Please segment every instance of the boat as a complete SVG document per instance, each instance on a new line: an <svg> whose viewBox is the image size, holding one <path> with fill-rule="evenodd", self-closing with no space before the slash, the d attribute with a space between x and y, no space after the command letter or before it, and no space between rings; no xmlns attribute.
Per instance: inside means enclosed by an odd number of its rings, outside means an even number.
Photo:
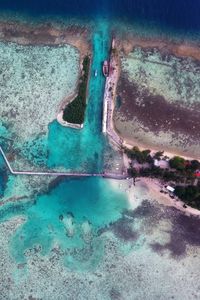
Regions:
<svg viewBox="0 0 200 300"><path fill-rule="evenodd" d="M98 74L98 71L96 69L94 74L96 78Z"/></svg>
<svg viewBox="0 0 200 300"><path fill-rule="evenodd" d="M109 64L107 60L105 60L103 64L103 73L105 77L108 77L109 75Z"/></svg>

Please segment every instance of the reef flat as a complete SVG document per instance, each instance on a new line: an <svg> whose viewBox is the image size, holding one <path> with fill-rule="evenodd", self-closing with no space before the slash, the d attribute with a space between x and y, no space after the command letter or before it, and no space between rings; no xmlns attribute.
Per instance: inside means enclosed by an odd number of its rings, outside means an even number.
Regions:
<svg viewBox="0 0 200 300"><path fill-rule="evenodd" d="M0 279L0 299L15 299L96 300L171 299L184 300L200 298L199 289L199 217L190 216L191 210L183 207L182 203L165 197L156 181L138 180L127 180L115 182L98 178L75 179L58 177L54 180L48 177L26 176L14 176L9 174L0 157L0 262L1 266ZM64 102L70 94L66 90L69 86L69 73L73 72L74 84L83 51L91 51L91 72L89 82L84 128L77 130L60 126L57 121L48 119L38 131L28 131L33 136L20 140L28 129L19 127L21 131L14 132L14 118L10 117L13 122L9 124L8 117L4 117L5 122L0 128L1 144L13 167L41 170L76 170L80 172L101 172L111 168L120 173L123 168L121 155L110 147L107 139L102 133L102 109L105 80L102 73L102 62L108 58L109 48L113 33L113 23L118 27L114 33L119 33L123 22L127 39L128 28L133 28L139 35L139 27L134 27L138 19L145 36L151 37L150 26L161 32L166 28L171 35L180 28L184 30L182 37L194 30L196 35L199 28L198 0L175 1L143 0L138 1L126 0L109 0L97 1L81 0L65 1L46 0L12 1L0 1L0 9L7 8L15 12L18 9L29 16L25 26L5 19L1 32L2 43L17 48L20 54L27 50L27 74L31 73L31 66L38 62L35 74L43 74L41 66L44 62L56 69L55 74L60 74L52 78L44 65L45 80L48 90L29 74L30 85L26 85L28 99L34 94L34 102L37 94L31 88L32 82L39 95L46 91L48 97L37 105L43 108L43 104L56 117L56 107ZM168 89L165 94L165 69L163 63L159 73L160 81L156 85L156 80L151 73L151 83L140 77L138 70L142 68L147 76L153 65L146 61L144 66L132 58L132 49L125 40L121 55L125 86L130 76L129 85L133 85L133 76L137 73L137 82L147 82L149 87L143 86L150 93L162 94L167 104L189 111L196 100L187 105L183 94L183 101L175 96L179 94L170 79L173 93ZM145 57L147 52L151 59L167 64L165 57L160 54L164 48L169 49L169 63L174 65L180 85L183 85L179 75L182 70L185 78L187 62L195 73L197 56L189 55L181 48L186 55L179 56L174 50L175 43L171 44L165 41L161 49L159 45L143 47L138 43L133 47ZM52 25L54 17L68 22L68 17L77 17L81 19L64 28L62 21L60 26ZM30 26L32 15L35 19L45 16L45 25ZM34 112L26 123L33 128L35 120L41 122ZM58 102L51 100L48 93L49 88L54 96L54 87ZM82 20L87 17L89 27L82 26ZM120 96L116 102L118 109L122 108ZM42 57L39 62L36 57L41 48ZM9 73L12 77L11 68L16 65L9 62ZM173 202L174 207L181 208L185 213L169 206ZM65 57L68 52L74 64ZM116 22L123 14L124 18L121 23ZM157 128L152 119L152 127L153 132ZM187 51L194 48L192 44L188 44ZM54 63L52 65L48 53L51 53ZM130 55L130 66L125 55ZM57 96L62 94L66 96L63 100ZM22 89L20 78L18 88ZM144 104L141 99L139 109ZM154 42L159 43L157 36ZM67 80L59 79L59 75ZM59 59L62 61L60 70ZM169 129L174 130L175 124ZM27 112L27 105L23 110ZM143 89L139 91L141 96Z"/></svg>
<svg viewBox="0 0 200 300"><path fill-rule="evenodd" d="M81 55L85 55L91 51L90 36L90 32L89 27L79 24L71 24L65 25L60 22L57 24L49 22L37 23L31 25L29 22L15 21L4 21L0 20L0 41L14 42L18 44L25 45L57 45L70 44L79 49Z"/></svg>
<svg viewBox="0 0 200 300"><path fill-rule="evenodd" d="M199 297L199 292L196 286L199 272L198 267L199 247L200 243L199 236L199 219L185 215L173 208L163 206L154 201L158 195L150 196L148 188L142 184L137 184L131 197L132 210L125 210L115 219L114 213L110 219L108 210L105 217L102 215L104 221L112 221L110 224L100 229L96 235L85 227L79 226L77 222L83 220L81 210L79 215L73 217L76 237L79 231L85 230L84 248L63 250L58 243L58 238L62 236L62 244L69 239L68 246L71 238L60 234L66 230L68 222L64 227L64 222L58 219L62 201L52 201L47 213L44 213L45 201L46 196L42 196L34 208L24 208L28 213L28 220L21 215L11 217L0 224L1 252L0 261L2 265L1 280L1 296L8 299L36 298L47 299L51 298L58 299L74 298L79 299L131 299L136 298L151 299L160 298L164 295L164 299L193 299ZM18 238L19 248L23 245L27 248L24 253L25 261L17 260L10 255L11 239L15 246ZM45 253L44 248L48 241L43 234L49 230L52 242L52 248ZM126 183L121 183L116 190L120 191L122 205L122 192L128 188ZM94 216L85 205L85 210L95 223ZM39 246L36 242L38 237L42 238L43 247ZM28 237L32 227L32 241L36 243L31 247L31 241ZM79 202L78 197L72 206L77 212L76 206ZM19 255L20 251L15 247L12 254ZM117 203L104 196L108 201L106 208L108 203ZM113 214L117 206L110 206ZM42 231L37 221L39 217ZM92 197L87 197L87 202L89 198L92 204ZM54 216L56 221L54 226Z"/></svg>
<svg viewBox="0 0 200 300"><path fill-rule="evenodd" d="M127 47L123 48L121 59L121 75L118 87L118 107L116 107L114 119L117 131L130 143L134 143L156 149L163 149L191 157L199 158L199 132L200 100L199 83L200 85L199 53L197 45L190 47L184 51L180 44L173 47L170 43L165 48L165 43L152 42L142 40L141 47L137 46L130 52L131 46ZM140 45L136 38L135 44Z"/></svg>
<svg viewBox="0 0 200 300"><path fill-rule="evenodd" d="M33 46L29 45L24 46L11 43L4 43L0 42L0 48L1 72L0 77L1 89L0 93L1 105L0 111L2 124L10 133L13 147L17 147L18 144L22 144L32 139L46 135L48 131L48 124L56 118L59 106L65 97L74 92L79 72L79 52L74 47L67 45L59 47L41 46ZM71 66L71 71L69 72L69 66Z"/></svg>

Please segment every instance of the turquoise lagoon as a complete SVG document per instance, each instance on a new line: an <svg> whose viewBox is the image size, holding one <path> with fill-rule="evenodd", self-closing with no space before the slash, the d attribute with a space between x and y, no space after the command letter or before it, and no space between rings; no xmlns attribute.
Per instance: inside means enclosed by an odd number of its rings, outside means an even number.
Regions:
<svg viewBox="0 0 200 300"><path fill-rule="evenodd" d="M42 255L48 255L54 247L59 247L65 253L63 261L66 266L80 270L95 268L102 258L103 254L103 240L98 241L98 247L95 246L98 239L98 231L116 221L129 206L125 193L115 191L110 184L109 180L104 180L99 178L77 179L59 179L21 176L4 178L4 196L1 201L8 201L19 198L20 202L11 202L2 208L1 215L2 220L23 214L26 220L17 231L15 236L11 239L10 250L12 256L19 264L27 261L27 252L39 248ZM38 116L34 116L34 105L25 101L17 94L19 101L15 101L13 113L18 111L18 104L25 114L27 109L27 128L19 130L20 126L20 120L16 123L10 124L8 114L3 117L1 141L3 148L12 153L16 153L18 161L12 160L13 167L22 169L28 167L36 170L47 169L55 169L74 170L99 173L106 168L112 167L113 156L120 161L120 155L111 148L106 138L101 132L102 104L105 80L101 73L102 61L107 57L110 41L109 27L107 21L97 23L97 27L92 35L93 53L88 95L88 102L84 127L81 131L63 127L55 120L50 123L47 129L45 122L40 122L43 126L36 125L36 130L30 130L35 127L31 122L39 122ZM23 46L1 44L3 52L8 49L12 52L19 52L22 57L18 57L17 64L20 80L26 76L34 81L34 88L30 83L21 89L30 87L30 90L26 91L26 97L33 87L30 101L34 101L35 96L41 109L41 119L46 107L42 107L42 97L37 89L37 83L44 86L45 90L49 92L49 96L55 104L55 95L58 94L58 99L63 99L63 90L59 87L66 83L65 78L70 76L69 69L62 74L63 69L67 66L63 60L72 57L71 64L76 65L71 81L67 81L68 85L64 90L68 93L73 90L73 85L77 79L78 70L76 69L78 58L75 48L66 46L55 48L44 47L41 51L33 46L22 49ZM40 74L50 68L49 61L57 58L58 62L54 61L51 73L54 81L62 73L60 83L52 87L45 80L44 73L41 81L37 73L33 75L28 72L23 77L23 67L33 59L33 71L38 69ZM97 68L99 77L94 77L94 72ZM52 103L50 103L47 112L52 108ZM6 53L8 61L10 53ZM40 52L40 58L35 56ZM41 63L43 55L45 61ZM11 63L15 64L15 57ZM11 95L9 101L12 106ZM24 102L28 106L24 109ZM4 93L1 97L7 97Z"/></svg>
<svg viewBox="0 0 200 300"><path fill-rule="evenodd" d="M153 202L148 190L138 184L134 189L134 212L129 208L127 194L113 188L110 181L96 178L80 179L58 179L9 175L1 159L0 187L1 201L10 201L0 208L0 263L1 267L0 278L0 299L74 299L108 300L119 299L125 300L140 299L194 299L200 297L198 288L199 278L199 261L198 220L184 216L175 210L164 207ZM13 167L19 168L28 167L34 169L71 169L81 171L100 171L109 166L112 159L119 155L112 150L101 132L102 99L105 79L100 75L102 62L108 54L110 22L95 18L95 28L91 37L94 50L85 123L84 129L80 131L61 127L55 120L30 137L25 136L22 142L17 138L11 124L4 119L0 126L1 143L12 161L12 153L19 159L12 162ZM94 69L98 69L98 78L93 77ZM78 56L73 52L74 63L78 61ZM20 197L20 201L11 202ZM112 2L103 1L105 5ZM75 51L70 48L64 51ZM75 69L74 82L77 75ZM191 228L195 234L191 236ZM54 57L58 57L58 52Z"/></svg>

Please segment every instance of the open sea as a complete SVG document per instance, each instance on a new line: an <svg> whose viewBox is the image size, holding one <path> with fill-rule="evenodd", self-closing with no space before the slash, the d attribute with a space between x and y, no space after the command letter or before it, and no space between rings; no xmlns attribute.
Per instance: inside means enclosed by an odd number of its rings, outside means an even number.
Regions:
<svg viewBox="0 0 200 300"><path fill-rule="evenodd" d="M151 277L151 268L148 264L148 273L145 268L146 260L151 259L151 248L144 243L151 233L151 222L145 227L145 219L140 220L141 210L136 213L134 226L130 225L131 213L127 193L114 189L109 181L96 178L80 179L59 179L55 180L39 178L14 177L9 175L2 160L0 160L0 197L2 202L8 199L22 197L22 202L13 201L0 207L0 238L5 241L0 244L0 263L1 267L0 290L0 299L67 299L71 300L82 299L109 299L174 299L173 293L163 287L158 287L158 293L154 293L157 286ZM111 25L123 26L137 30L146 35L162 35L198 40L200 31L200 0L194 0L76 0L15 0L0 0L0 14L4 20L20 19L32 22L44 20L57 20L66 21L75 19L77 23L90 22L95 25L92 35L93 54L92 71L96 69L101 73L101 64L107 55L111 37ZM81 170L91 172L96 171L101 172L105 165L105 151L110 158L119 155L111 149L101 131L102 102L105 80L101 74L98 81L92 75L90 80L85 125L81 132L71 129L62 127L55 121L49 124L47 140L41 142L48 153L48 159L43 162L47 168L61 168ZM173 261L166 257L166 266L161 259L153 256L152 263L155 267L153 275L156 281L161 276L164 283L164 274L173 269ZM140 265L129 267L128 255L132 252L138 253ZM134 284L131 278L137 279L137 288L130 289L130 295L122 291L129 288L123 280L127 275L127 282ZM163 230L165 219L159 229L159 242L168 233ZM10 133L1 125L0 132L10 139ZM118 261L125 257L121 270L116 271ZM34 156L38 150L37 142L32 151ZM177 272L176 277L178 287L182 287ZM151 290L148 298L147 282L149 282ZM139 236L139 227L146 231ZM34 160L34 166L40 168L40 164ZM7 140L2 145L6 150ZM32 160L25 153L25 159ZM143 214L148 216L148 208ZM160 270L158 260L164 271ZM24 145L17 145L18 150ZM154 222L155 232L158 230ZM22 223L18 218L24 218ZM189 269L191 261L187 262ZM181 299L195 299L186 297ZM169 287L172 283L169 278ZM144 198L148 196L144 193Z"/></svg>
<svg viewBox="0 0 200 300"><path fill-rule="evenodd" d="M98 16L103 17L107 17L113 19L121 19L131 23L138 21L141 25L141 26L153 24L167 30L184 30L185 32L192 31L197 32L200 28L199 14L200 6L200 2L197 0L189 1L191 0L167 0L169 1L161 0L102 0L95 1L85 0L71 0L67 1L63 0L59 0L55 1L51 0L32 0L28 1L20 0L16 1L8 0L2 0L0 3L0 7L1 11L10 12L14 14L21 14L28 15L31 17L50 16L56 16L88 18L94 18Z"/></svg>

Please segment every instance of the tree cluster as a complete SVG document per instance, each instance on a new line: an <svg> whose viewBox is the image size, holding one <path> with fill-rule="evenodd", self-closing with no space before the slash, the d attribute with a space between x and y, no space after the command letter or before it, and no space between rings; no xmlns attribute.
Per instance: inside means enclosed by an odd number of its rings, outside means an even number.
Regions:
<svg viewBox="0 0 200 300"><path fill-rule="evenodd" d="M179 185L175 187L175 195L176 195L183 201L187 204L195 208L200 209L200 188L199 184L198 186L187 185L189 186L181 186Z"/></svg>
<svg viewBox="0 0 200 300"><path fill-rule="evenodd" d="M132 160L136 159L138 163L142 164L147 163L151 163L149 164L153 163L153 160L150 154L151 151L150 150L146 150L140 151L140 149L136 146L131 149L125 148L125 152L130 159Z"/></svg>
<svg viewBox="0 0 200 300"><path fill-rule="evenodd" d="M84 121L85 111L86 107L87 87L89 74L90 64L90 57L86 55L83 61L83 66L82 75L80 81L78 93L77 97L70 103L68 104L64 110L63 115L63 119L68 122L71 123L78 124L82 124Z"/></svg>
<svg viewBox="0 0 200 300"><path fill-rule="evenodd" d="M129 176L135 178L140 176L145 177L158 178L167 182L174 182L176 186L175 189L175 194L183 201L187 204L195 208L200 209L200 184L193 185L195 177L195 172L200 169L200 162L196 160L189 161L179 156L176 156L169 160L169 168L163 169L158 166L156 166L152 163L149 164L149 167L145 168L142 167L138 169L134 168L131 163L129 170L128 171ZM143 164L147 162L152 162L153 158L159 160L163 154L163 152L157 152L152 159L150 155L150 150L140 151L138 147L134 147L131 149L125 149L125 152L129 158L133 160L137 160L138 163Z"/></svg>

